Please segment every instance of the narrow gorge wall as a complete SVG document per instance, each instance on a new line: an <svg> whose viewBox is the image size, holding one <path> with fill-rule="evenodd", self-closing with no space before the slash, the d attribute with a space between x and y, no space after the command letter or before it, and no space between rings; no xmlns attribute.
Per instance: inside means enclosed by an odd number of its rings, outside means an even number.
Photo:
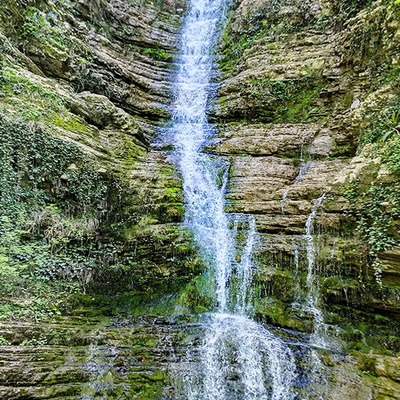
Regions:
<svg viewBox="0 0 400 400"><path fill-rule="evenodd" d="M399 191L398 161L399 157L399 93L400 5L392 1L363 2L359 1L244 1L233 2L225 34L220 43L221 84L212 117L220 128L220 136L207 146L207 151L224 156L232 162L227 198L229 211L254 214L261 237L259 253L260 267L257 273L258 291L261 296L256 312L260 320L286 327L306 331L311 329L310 320L295 306L307 298L309 258L307 251L306 223L317 200L324 195L321 205L315 210L314 233L316 238L315 283L326 322L342 326L341 335L353 350L389 352L399 352L399 221L398 217ZM377 385L376 398L397 398L396 390L386 391ZM372 375L388 379L371 366Z"/></svg>
<svg viewBox="0 0 400 400"><path fill-rule="evenodd" d="M161 364L152 361L164 348L163 340L169 337L167 325L164 336L143 323L122 328L121 323L109 324L109 317L118 313L117 307L175 291L197 274L201 267L190 234L179 226L183 216L183 199L180 176L168 158L168 147L157 144L156 133L168 120L170 115L172 63L176 51L185 2L7 0L0 3L0 347L0 397L10 399L94 396L97 389L112 393L151 396L161 391L165 376L161 371ZM140 357L137 366L130 365L114 384L91 383L90 376L109 369L107 362L118 354L119 359ZM119 360L112 370L117 376L122 371ZM114 347L117 342L120 349L130 342L124 355Z"/></svg>
<svg viewBox="0 0 400 400"><path fill-rule="evenodd" d="M183 215L181 183L163 148L155 144L156 131L169 117L171 67L176 48L184 3L170 2L159 3L118 1L10 1L0 5L1 80L0 101L2 141L1 145L3 170L1 178L2 244L4 264L10 262L17 282L10 282L9 294L25 297L22 293L26 288L30 276L60 281L71 280L71 291L78 287L103 293L147 289L155 284L170 285L172 273L187 279L196 269L197 263L189 236L178 227ZM19 313L20 301L13 312Z"/></svg>

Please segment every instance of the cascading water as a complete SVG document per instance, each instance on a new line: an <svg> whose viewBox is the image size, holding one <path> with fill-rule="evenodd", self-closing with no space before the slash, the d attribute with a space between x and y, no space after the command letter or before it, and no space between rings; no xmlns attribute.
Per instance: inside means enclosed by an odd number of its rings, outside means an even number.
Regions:
<svg viewBox="0 0 400 400"><path fill-rule="evenodd" d="M237 215L229 216L224 212L224 195L228 168L223 175L223 184L216 184L221 177L221 164L202 152L203 143L213 134L213 129L207 121L206 112L212 68L212 48L215 41L218 23L224 15L225 0L194 0L190 2L182 36L182 50L177 77L172 127L179 166L182 173L186 207L186 223L191 229L209 266L211 279L210 285L215 285L216 299L215 313L208 315L205 336L200 352L200 376L186 377L185 398L192 399L232 400L237 399L255 400L268 399L281 400L294 398L292 387L295 376L295 366L291 352L284 342L262 326L250 319L251 309L252 255L256 239L255 221L251 218ZM229 224L239 218L247 228L247 238L240 251L240 262L236 261L238 246L235 242L236 235Z"/></svg>
<svg viewBox="0 0 400 400"><path fill-rule="evenodd" d="M307 298L306 311L310 312L313 317L313 322L314 324L312 341L317 345L321 347L327 347L323 334L325 329L324 328L323 315L321 310L318 306L319 298L319 293L318 286L315 281L316 248L314 242L314 221L316 217L319 206L320 208L325 197L325 193L315 201L310 214L307 219L305 228L306 232L304 237L306 242L307 264L308 262L306 286L307 284Z"/></svg>
<svg viewBox="0 0 400 400"><path fill-rule="evenodd" d="M254 217L248 218L249 226L247 233L247 239L241 254L240 262L236 267L236 272L237 284L235 289L236 295L235 308L235 312L241 314L251 311L251 295L252 297L251 285L253 265L252 262L252 255L257 235L255 218Z"/></svg>
<svg viewBox="0 0 400 400"><path fill-rule="evenodd" d="M281 202L281 211L283 215L285 212L285 207L288 196L291 186L295 185L300 182L301 182L306 173L314 166L314 162L313 161L309 161L305 163L303 161L300 167L299 172L293 183L286 189L282 197Z"/></svg>
<svg viewBox="0 0 400 400"><path fill-rule="evenodd" d="M224 5L222 0L211 1L201 0L191 6L182 35L182 51L176 85L176 99L173 114L173 127L180 168L183 178L183 182L186 204L186 222L192 229L196 239L202 250L207 252L207 257L215 267L218 306L223 311L226 307L226 283L229 279L231 267L232 243L231 236L228 226L228 219L224 211L224 197L223 188L219 188L215 183L218 170L209 157L201 153L201 148L207 137L212 134L212 128L207 122L206 111L212 64L211 50L221 10Z"/></svg>

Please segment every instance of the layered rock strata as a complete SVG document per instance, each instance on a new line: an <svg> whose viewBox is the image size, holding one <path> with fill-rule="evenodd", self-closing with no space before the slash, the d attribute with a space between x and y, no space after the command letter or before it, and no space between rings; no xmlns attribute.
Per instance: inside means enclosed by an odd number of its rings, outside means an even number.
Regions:
<svg viewBox="0 0 400 400"><path fill-rule="evenodd" d="M220 136L207 146L207 151L220 155L232 161L227 196L229 212L243 212L255 215L260 238L258 254L259 266L256 278L259 298L256 314L263 321L305 331L312 330L312 319L299 304L304 303L309 291L310 272L319 297L316 304L324 311L325 322L339 324L344 330L340 335L352 346L363 347L355 336L361 335L364 344L379 351L399 352L399 346L398 235L399 221L395 202L399 179L394 161L397 145L399 64L398 53L400 42L398 18L400 10L396 2L378 1L371 5L367 2L279 2L250 0L233 2L224 37L220 43L221 84L212 116L220 128ZM306 225L314 208L316 213L313 223L314 247L311 262ZM397 398L392 389L386 394L381 386L374 395ZM316 210L314 205L322 195L324 199ZM374 313L381 315L381 322L377 321Z"/></svg>

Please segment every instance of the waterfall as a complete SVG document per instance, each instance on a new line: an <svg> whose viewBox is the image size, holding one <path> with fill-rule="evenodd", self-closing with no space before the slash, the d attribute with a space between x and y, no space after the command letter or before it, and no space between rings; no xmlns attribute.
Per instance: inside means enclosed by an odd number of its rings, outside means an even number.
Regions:
<svg viewBox="0 0 400 400"><path fill-rule="evenodd" d="M298 308L301 304L301 297L300 276L300 265L299 246L293 237L292 240L292 249L294 256L294 268L296 280L295 301L292 305L294 308Z"/></svg>
<svg viewBox="0 0 400 400"><path fill-rule="evenodd" d="M315 201L315 202L307 219L305 227L305 236L307 259L307 265L308 263L306 284L307 288L307 303L305 308L313 317L313 335L312 339L315 345L322 347L327 347L323 336L325 329L322 312L318 305L319 301L319 288L315 280L316 253L316 249L314 241L314 221L316 217L319 206L320 208L325 197L325 193Z"/></svg>
<svg viewBox="0 0 400 400"><path fill-rule="evenodd" d="M236 291L236 296L235 309L236 313L243 314L251 310L251 297L252 295L251 286L253 265L252 260L252 256L257 234L255 218L252 216L249 220L249 226L246 243L241 255L240 263L238 265L236 269L237 284Z"/></svg>
<svg viewBox="0 0 400 400"><path fill-rule="evenodd" d="M212 55L210 51L212 47L217 27L217 23L224 5L222 0L200 0L191 5L183 30L181 58L176 85L176 99L173 114L173 128L180 169L183 177L183 185L186 203L186 224L193 230L195 238L203 251L207 252L207 258L214 266L215 272L217 299L220 311L224 311L227 305L226 285L231 271L232 244L231 233L228 227L228 219L224 211L224 197L223 188L217 187L216 180L218 169L209 157L201 153L202 146L207 137L212 134L213 129L207 122L206 111L212 64Z"/></svg>
<svg viewBox="0 0 400 400"><path fill-rule="evenodd" d="M214 285L216 295L214 312L206 317L205 336L200 349L200 371L189 371L185 379L185 399L232 400L236 399L257 400L265 399L286 400L295 398L292 389L295 376L295 366L292 353L283 340L275 336L266 328L251 319L251 289L253 265L252 256L256 240L255 221L253 217L226 214L224 210L225 204L225 188L228 177L228 164L201 152L205 141L213 135L214 129L207 121L206 115L213 61L212 50L217 35L218 23L224 17L225 0L191 0L182 33L181 53L176 80L172 127L179 169L182 174L185 199L185 224L192 230L203 256L209 267L210 285ZM234 240L238 235L248 234L242 246Z"/></svg>
<svg viewBox="0 0 400 400"><path fill-rule="evenodd" d="M285 207L287 200L290 188L298 183L302 181L303 178L308 171L310 169L314 166L314 162L312 161L305 162L307 163L302 162L298 174L295 179L293 183L287 188L283 194L281 201L281 213L285 215Z"/></svg>

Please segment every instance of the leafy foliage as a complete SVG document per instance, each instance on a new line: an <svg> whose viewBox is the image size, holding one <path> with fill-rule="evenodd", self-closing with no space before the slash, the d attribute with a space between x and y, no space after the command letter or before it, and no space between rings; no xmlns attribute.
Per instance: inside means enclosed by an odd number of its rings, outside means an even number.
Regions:
<svg viewBox="0 0 400 400"><path fill-rule="evenodd" d="M162 204L154 211L146 202L138 205L133 188L128 187L122 177L105 173L75 145L51 134L35 121L11 120L3 114L0 123L0 155L2 170L0 177L0 273L0 319L30 318L37 320L56 317L70 307L70 299L79 292L106 293L129 290L134 291L168 283L170 288L196 274L201 266L189 239L173 226L153 232L147 228L158 221L151 218L152 212L160 213L160 221L169 221ZM164 194L180 204L179 189L172 187ZM171 274L168 268L176 269L177 273ZM172 175L169 169L164 174ZM172 241L174 246L167 246Z"/></svg>
<svg viewBox="0 0 400 400"><path fill-rule="evenodd" d="M385 109L379 115L371 124L371 129L366 132L361 138L361 145L368 143L372 143L376 148L378 153L382 154L382 159L387 165L390 171L396 175L400 175L400 96L396 96L392 103Z"/></svg>
<svg viewBox="0 0 400 400"><path fill-rule="evenodd" d="M61 202L64 206L68 203L70 211L75 213L95 214L106 194L107 188L103 177L93 169L92 165L86 162L85 158L77 146L58 138L53 137L36 124L21 121L13 122L4 117L0 120L0 154L3 170L0 176L0 209L4 215L12 216L21 211L21 207L34 207L54 202ZM67 168L74 164L74 169L70 171ZM65 174L65 183L61 178Z"/></svg>
<svg viewBox="0 0 400 400"><path fill-rule="evenodd" d="M400 237L399 233L400 223L400 183L398 182L388 186L383 184L372 185L369 189L364 192L360 192L359 182L355 181L346 189L345 196L352 202L353 212L357 218L357 229L360 233L362 238L368 245L375 277L378 284L382 285L381 277L382 271L382 265L378 254L395 246L400 245Z"/></svg>
<svg viewBox="0 0 400 400"><path fill-rule="evenodd" d="M21 120L13 121L3 115L0 121L0 157L2 168L0 176L0 277L2 284L0 295L30 297L30 301L17 304L7 304L0 312L0 318L20 315L38 318L57 314L65 299L87 283L96 261L89 257L86 259L83 254L74 243L83 243L97 236L96 230L107 206L108 187L106 178L96 171L94 166L75 145L53 136L32 121L25 122ZM72 170L68 169L71 165L75 166Z"/></svg>
<svg viewBox="0 0 400 400"><path fill-rule="evenodd" d="M364 238L367 242L373 254L386 250L399 243L399 238L398 234L400 209L400 184L396 183L390 186L376 185L372 186L369 190L362 195L363 203L362 209L358 211L359 219L358 226Z"/></svg>
<svg viewBox="0 0 400 400"><path fill-rule="evenodd" d="M347 20L352 17L358 12L364 8L369 6L373 4L373 0L341 0L333 3L333 9L336 21L335 21L338 26L340 26Z"/></svg>
<svg viewBox="0 0 400 400"><path fill-rule="evenodd" d="M376 156L380 156L387 170L384 180L380 178L375 181L362 182L358 180L353 181L347 188L344 194L351 201L353 212L357 218L358 229L363 239L368 243L378 283L380 282L381 266L378 254L400 244L400 184L399 180L400 170L400 99L398 95L391 104L378 115L371 123L370 129L360 138L360 148L368 143Z"/></svg>

